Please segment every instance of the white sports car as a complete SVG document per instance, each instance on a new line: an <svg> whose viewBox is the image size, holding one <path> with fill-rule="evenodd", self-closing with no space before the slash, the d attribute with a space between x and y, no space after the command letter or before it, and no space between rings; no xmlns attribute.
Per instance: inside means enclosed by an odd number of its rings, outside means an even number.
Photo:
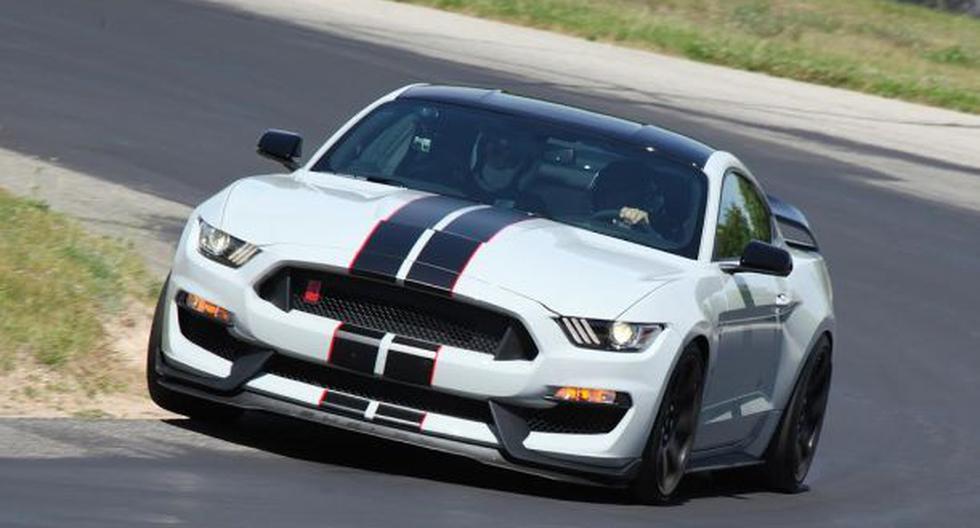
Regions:
<svg viewBox="0 0 980 528"><path fill-rule="evenodd" d="M764 194L748 169L732 155L661 128L493 90L413 84L379 99L347 122L301 167L299 136L271 129L259 140L258 153L283 163L290 173L242 178L197 207L186 225L156 311L148 355L149 392L164 409L203 419L232 418L245 409L264 410L467 456L483 462L557 478L630 487L643 501L668 502L686 472L758 464L771 487L790 492L800 488L813 458L828 398L834 326L830 279L806 220L796 208Z"/></svg>

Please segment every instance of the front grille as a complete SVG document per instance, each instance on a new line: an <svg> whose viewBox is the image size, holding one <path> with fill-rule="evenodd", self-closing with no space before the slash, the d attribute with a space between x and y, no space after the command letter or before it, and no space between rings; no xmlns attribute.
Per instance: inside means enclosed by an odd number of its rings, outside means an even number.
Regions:
<svg viewBox="0 0 980 528"><path fill-rule="evenodd" d="M560 404L554 407L543 409L522 409L518 412L526 421L529 429L536 432L570 434L601 434L611 432L621 420L627 410L623 407L595 407L571 404Z"/></svg>
<svg viewBox="0 0 980 528"><path fill-rule="evenodd" d="M296 268L286 268L273 275L259 287L259 295L286 311L294 309L362 327L444 345L495 355L496 359L533 359L537 351L524 326L508 315L427 292L374 280ZM311 281L319 283L319 296L312 302L305 295Z"/></svg>
<svg viewBox="0 0 980 528"><path fill-rule="evenodd" d="M385 403L486 423L492 423L489 405L486 401L462 397L425 388L410 386L378 378L369 377L277 354L266 364L265 372L294 380Z"/></svg>

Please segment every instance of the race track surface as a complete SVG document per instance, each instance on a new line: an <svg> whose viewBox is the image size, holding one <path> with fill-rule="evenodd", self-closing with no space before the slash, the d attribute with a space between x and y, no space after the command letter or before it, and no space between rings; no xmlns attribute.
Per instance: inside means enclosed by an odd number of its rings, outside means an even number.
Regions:
<svg viewBox="0 0 980 528"><path fill-rule="evenodd" d="M747 137L738 128L706 129L680 116L490 72L334 37L256 17L189 2L152 0L43 1L0 0L0 146L47 158L79 170L192 205L240 176L277 170L254 155L255 140L265 127L299 130L308 138L307 152L362 105L393 88L413 81L450 82L497 86L663 124L740 155L771 192L803 207L815 225L833 274L839 329L832 400L822 442L805 494L785 496L759 491L739 472L689 479L681 504L664 509L629 505L615 492L559 484L486 468L462 459L263 416L249 416L236 428L214 428L184 420L163 422L0 420L0 526L128 526L183 523L210 527L273 526L712 526L976 526L980 517L980 346L980 217L975 213L894 193L872 183L890 175Z"/></svg>

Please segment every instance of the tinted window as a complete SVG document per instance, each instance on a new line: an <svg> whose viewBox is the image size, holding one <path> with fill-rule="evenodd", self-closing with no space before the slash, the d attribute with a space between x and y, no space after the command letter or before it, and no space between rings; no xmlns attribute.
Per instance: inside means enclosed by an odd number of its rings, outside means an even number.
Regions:
<svg viewBox="0 0 980 528"><path fill-rule="evenodd" d="M667 159L641 145L612 140L584 129L569 129L538 120L462 106L433 103L408 99L384 104L362 120L314 164L314 170L334 173L486 203L498 207L515 209L691 258L697 258L705 204L706 178L697 168ZM640 224L627 224L617 218L624 207L643 210L646 219Z"/></svg>
<svg viewBox="0 0 980 528"><path fill-rule="evenodd" d="M733 173L729 173L724 180L721 197L714 252L715 260L740 257L746 245L752 240L770 243L772 238L770 214L765 203L755 187L750 181Z"/></svg>

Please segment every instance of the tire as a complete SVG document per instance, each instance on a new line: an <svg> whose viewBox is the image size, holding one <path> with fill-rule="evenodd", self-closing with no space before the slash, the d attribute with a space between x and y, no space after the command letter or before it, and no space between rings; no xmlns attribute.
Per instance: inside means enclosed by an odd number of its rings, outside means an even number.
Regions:
<svg viewBox="0 0 980 528"><path fill-rule="evenodd" d="M825 334L816 344L802 371L778 429L767 450L765 463L762 469L764 483L773 490L785 493L797 493L803 489L803 484L814 457L822 428L828 398L832 371L831 342Z"/></svg>
<svg viewBox="0 0 980 528"><path fill-rule="evenodd" d="M704 356L699 346L693 343L685 348L671 375L659 408L655 422L645 448L640 469L630 488L634 499L645 504L671 504L685 472L694 441L702 399L706 368Z"/></svg>
<svg viewBox="0 0 980 528"><path fill-rule="evenodd" d="M159 383L160 377L156 370L156 363L158 359L158 353L162 339L163 319L167 300L166 295L169 283L169 275L163 287L155 309L148 346L146 368L148 392L153 402L158 406L165 410L194 419L211 422L228 422L237 419L243 411L236 408L197 398L168 389Z"/></svg>

